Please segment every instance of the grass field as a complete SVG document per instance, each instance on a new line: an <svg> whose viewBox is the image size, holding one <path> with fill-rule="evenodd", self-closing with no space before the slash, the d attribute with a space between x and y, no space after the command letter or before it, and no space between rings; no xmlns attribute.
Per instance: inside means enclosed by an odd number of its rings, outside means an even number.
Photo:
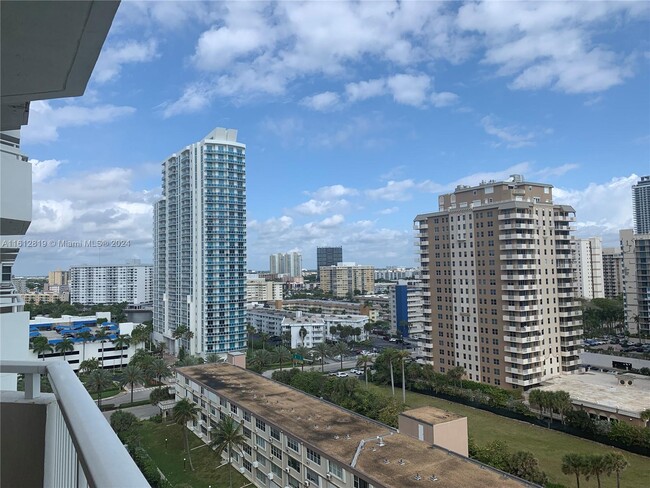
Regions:
<svg viewBox="0 0 650 488"><path fill-rule="evenodd" d="M222 464L221 458L217 455L195 435L188 431L189 440L194 471L190 469L189 459L185 464L182 458L186 458L182 429L179 425L164 423L160 424L144 420L141 424L141 439L142 445L159 468L175 488L224 488L229 487L229 476L228 469L232 471L232 486L238 488L251 483L235 469L228 466L217 467Z"/></svg>
<svg viewBox="0 0 650 488"><path fill-rule="evenodd" d="M594 454L612 451L622 452L631 465L621 475L621 488L650 488L650 458L615 449L605 445L504 417L489 412L429 396L406 391L408 408L415 408L427 405L447 410L467 417L469 433L478 446L482 446L493 440L505 441L512 451L524 450L532 452L539 461L541 469L546 472L552 482L562 484L568 487L575 487L575 476L564 475L561 470L561 458L568 453ZM614 474L610 478L603 476L601 480L601 488L616 488L616 478ZM595 477L587 481L582 477L580 483L580 488L597 488L597 483ZM390 395L390 387L370 386ZM396 389L396 396L401 399L401 391Z"/></svg>

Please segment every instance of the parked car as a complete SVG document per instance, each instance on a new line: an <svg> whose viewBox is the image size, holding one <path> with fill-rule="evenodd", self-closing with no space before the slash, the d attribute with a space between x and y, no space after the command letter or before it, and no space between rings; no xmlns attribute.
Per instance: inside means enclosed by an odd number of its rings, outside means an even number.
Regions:
<svg viewBox="0 0 650 488"><path fill-rule="evenodd" d="M348 374L345 372L340 371L336 373L336 377L340 378L347 377L348 377Z"/></svg>

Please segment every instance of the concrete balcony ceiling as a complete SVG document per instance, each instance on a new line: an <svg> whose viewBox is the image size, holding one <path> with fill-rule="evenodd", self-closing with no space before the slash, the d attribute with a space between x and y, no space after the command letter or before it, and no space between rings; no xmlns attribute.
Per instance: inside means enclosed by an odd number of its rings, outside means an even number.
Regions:
<svg viewBox="0 0 650 488"><path fill-rule="evenodd" d="M108 0L50 1L9 1L2 1L0 8L1 27L0 48L1 123L0 130L15 130L26 124L29 111L29 101L78 96L83 94L119 5L119 1Z"/></svg>

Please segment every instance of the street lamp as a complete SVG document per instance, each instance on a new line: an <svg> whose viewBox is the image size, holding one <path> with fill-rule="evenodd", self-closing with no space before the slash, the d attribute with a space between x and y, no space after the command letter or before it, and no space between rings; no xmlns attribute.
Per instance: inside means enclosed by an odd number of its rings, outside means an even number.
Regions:
<svg viewBox="0 0 650 488"><path fill-rule="evenodd" d="M186 459L185 457L183 458L184 464L184 472L186 469Z"/></svg>
<svg viewBox="0 0 650 488"><path fill-rule="evenodd" d="M166 437L165 439L165 449L167 450L168 443L168 439Z"/></svg>

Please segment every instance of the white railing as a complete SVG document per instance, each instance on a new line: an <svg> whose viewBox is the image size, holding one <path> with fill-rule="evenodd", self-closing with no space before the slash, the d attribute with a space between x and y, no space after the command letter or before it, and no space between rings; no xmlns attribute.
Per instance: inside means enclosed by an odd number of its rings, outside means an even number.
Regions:
<svg viewBox="0 0 650 488"><path fill-rule="evenodd" d="M59 361L50 362L32 361L0 361L0 373L24 374L25 400L32 400L49 394L40 394L40 376L47 374L57 402L48 403L45 430L45 453L43 470L44 486L62 487L95 488L149 487L148 483L111 427L67 362Z"/></svg>

